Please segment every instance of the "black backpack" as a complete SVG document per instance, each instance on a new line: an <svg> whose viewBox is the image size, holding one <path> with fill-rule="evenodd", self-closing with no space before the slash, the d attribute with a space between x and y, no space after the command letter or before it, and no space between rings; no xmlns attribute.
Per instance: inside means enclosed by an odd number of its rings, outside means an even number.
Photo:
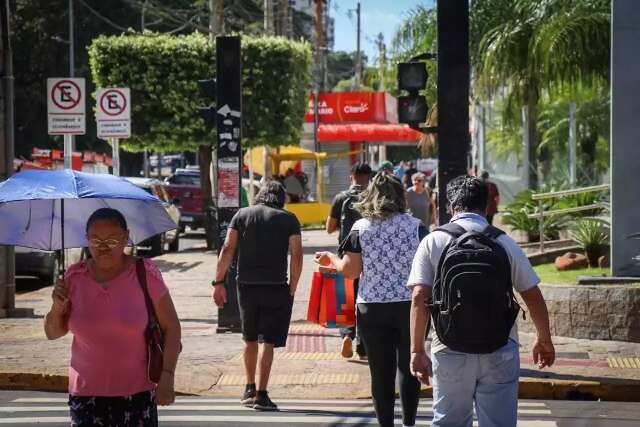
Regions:
<svg viewBox="0 0 640 427"><path fill-rule="evenodd" d="M435 330L440 341L454 351L476 354L491 353L507 344L511 330L517 317L520 307L515 298L512 284L510 262L505 249L496 240L504 232L490 225L481 232L467 231L455 222L436 229L452 236L453 240L446 246L438 263L432 296L429 303Z"/></svg>
<svg viewBox="0 0 640 427"><path fill-rule="evenodd" d="M339 239L341 243L347 238L355 222L361 218L360 214L353 206L359 199L360 191L355 191L350 189L344 192L346 196L342 204L340 219L340 232Z"/></svg>

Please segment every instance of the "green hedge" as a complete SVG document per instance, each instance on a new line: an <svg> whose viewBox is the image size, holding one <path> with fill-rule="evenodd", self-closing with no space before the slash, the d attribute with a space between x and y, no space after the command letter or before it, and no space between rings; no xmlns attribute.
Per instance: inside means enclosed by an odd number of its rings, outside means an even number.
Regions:
<svg viewBox="0 0 640 427"><path fill-rule="evenodd" d="M208 37L199 33L183 36L162 35L146 33L142 35L127 35L96 38L89 48L89 53L92 76L97 87L130 87L132 94L132 138L123 142L123 148L132 151L151 150L168 152L172 151L195 150L199 144L214 141L214 131L206 130L197 108L204 103L197 84L198 80L212 77L215 73L215 60L214 49ZM311 52L308 44L272 37L252 37L242 36L243 77L243 103L244 111L243 142L245 146L298 144L305 111L307 107L310 76Z"/></svg>

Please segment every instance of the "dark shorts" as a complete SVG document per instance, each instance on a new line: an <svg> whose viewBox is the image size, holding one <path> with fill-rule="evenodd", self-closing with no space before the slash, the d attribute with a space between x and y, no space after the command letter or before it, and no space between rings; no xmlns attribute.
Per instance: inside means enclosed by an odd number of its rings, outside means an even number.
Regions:
<svg viewBox="0 0 640 427"><path fill-rule="evenodd" d="M155 399L155 391L146 391L130 396L110 397L69 396L69 402L71 422L71 427L115 426L130 427L158 427L158 417Z"/></svg>
<svg viewBox="0 0 640 427"><path fill-rule="evenodd" d="M282 347L286 345L287 336L292 313L293 299L289 292L289 287L282 285L250 285L238 287L238 294L240 314L242 325L243 340L251 342L256 341L263 343L272 344L276 347Z"/></svg>

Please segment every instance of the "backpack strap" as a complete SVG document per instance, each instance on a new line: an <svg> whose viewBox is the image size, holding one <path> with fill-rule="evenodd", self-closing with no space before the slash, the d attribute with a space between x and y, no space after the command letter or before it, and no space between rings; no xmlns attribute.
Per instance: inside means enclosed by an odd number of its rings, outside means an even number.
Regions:
<svg viewBox="0 0 640 427"><path fill-rule="evenodd" d="M489 224L481 233L487 236L494 240L505 233L504 231L500 229Z"/></svg>
<svg viewBox="0 0 640 427"><path fill-rule="evenodd" d="M435 229L434 231L440 231L448 234L456 239L463 235L467 233L467 230L460 225L454 222L448 223Z"/></svg>

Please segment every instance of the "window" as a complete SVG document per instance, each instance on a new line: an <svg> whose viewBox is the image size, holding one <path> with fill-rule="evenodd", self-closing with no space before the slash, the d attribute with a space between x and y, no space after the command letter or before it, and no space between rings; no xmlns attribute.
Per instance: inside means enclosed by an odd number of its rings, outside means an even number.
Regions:
<svg viewBox="0 0 640 427"><path fill-rule="evenodd" d="M177 185L181 185L200 186L200 177L197 175L174 175L168 179L170 184Z"/></svg>

